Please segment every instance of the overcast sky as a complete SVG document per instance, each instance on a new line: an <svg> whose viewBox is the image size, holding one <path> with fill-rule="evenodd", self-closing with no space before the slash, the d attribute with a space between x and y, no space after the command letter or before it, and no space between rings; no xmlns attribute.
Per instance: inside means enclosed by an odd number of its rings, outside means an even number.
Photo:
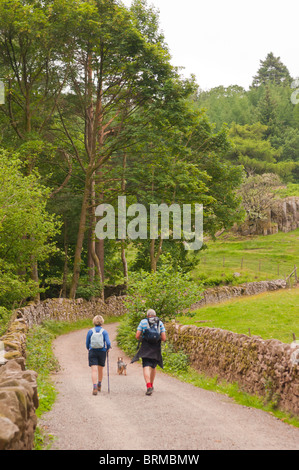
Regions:
<svg viewBox="0 0 299 470"><path fill-rule="evenodd" d="M188 76L195 74L197 82L202 89L209 89L220 85L227 86L235 84L248 88L260 65L260 60L264 60L269 52L273 52L275 56L279 56L283 63L287 66L292 77L299 77L299 0L253 0L247 1L237 0L148 0L148 4L153 5L160 10L160 26L163 31L172 56L172 64L184 67L183 75ZM128 7L132 0L122 0Z"/></svg>

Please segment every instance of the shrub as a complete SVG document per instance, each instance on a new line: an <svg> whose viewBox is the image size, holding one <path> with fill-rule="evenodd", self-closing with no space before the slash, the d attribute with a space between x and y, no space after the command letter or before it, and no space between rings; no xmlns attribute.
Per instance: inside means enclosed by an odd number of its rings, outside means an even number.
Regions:
<svg viewBox="0 0 299 470"><path fill-rule="evenodd" d="M169 321L182 313L186 310L197 300L201 298L199 285L192 282L188 274L184 274L180 270L174 271L168 256L163 256L161 260L161 264L157 272L145 272L135 273L131 276L126 303L128 313L120 324L117 337L117 340L121 348L131 357L135 355L137 345L135 337L137 327L141 319L145 317L148 309L151 308L157 312L157 316L164 322ZM172 363L184 363L184 360L178 355L172 351ZM166 347L164 354L166 362L171 350Z"/></svg>
<svg viewBox="0 0 299 470"><path fill-rule="evenodd" d="M181 270L174 271L169 256L161 256L161 264L157 271L149 273L144 271L132 274L128 288L128 294L126 300L126 304L130 318L136 326L145 315L147 310L151 308L157 312L157 316L164 322L168 321L183 313L187 309L196 301L200 300L201 296L201 289L199 285L191 280L190 275L182 273Z"/></svg>

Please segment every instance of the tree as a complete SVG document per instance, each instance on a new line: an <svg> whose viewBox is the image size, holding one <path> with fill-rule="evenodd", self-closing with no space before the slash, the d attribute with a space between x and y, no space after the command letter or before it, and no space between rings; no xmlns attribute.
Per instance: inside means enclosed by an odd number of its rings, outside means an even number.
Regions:
<svg viewBox="0 0 299 470"><path fill-rule="evenodd" d="M264 94L260 100L256 109L257 120L263 125L267 126L267 130L265 131L264 138L275 135L278 122L277 115L277 104L271 95L270 87L266 85Z"/></svg>
<svg viewBox="0 0 299 470"><path fill-rule="evenodd" d="M244 165L246 171L248 175L252 175L256 173L265 173L266 169L274 168L280 155L280 151L272 147L270 142L264 138L268 128L264 125L258 122L257 124L241 126L234 124L230 130L229 135L233 143L233 147L227 154L227 158L235 163Z"/></svg>
<svg viewBox="0 0 299 470"><path fill-rule="evenodd" d="M101 0L94 3L81 2L79 9L75 1L70 12L74 29L69 31L72 38L76 37L74 56L76 60L72 69L70 85L73 94L68 97L60 107L59 114L66 134L73 147L73 152L81 167L85 182L75 255L73 276L70 297L75 296L79 278L82 251L89 204L94 208L102 199L101 197L91 200L93 180L96 184L102 184L101 175L103 168L113 155L133 144L137 137L136 130L140 125L144 127L150 118L148 114L154 110L154 104L161 106L166 99L174 100L176 91L172 84L175 74L170 64L168 52L163 49L160 44L149 43L139 30L131 14L116 2ZM84 148L79 144L77 128L83 123L84 127L82 134L84 141ZM99 275L101 276L100 262L95 250L91 251ZM133 118L141 107L143 111L142 121ZM77 115L77 123L74 127L73 115Z"/></svg>
<svg viewBox="0 0 299 470"><path fill-rule="evenodd" d="M206 109L206 113L211 123L216 124L216 130L219 132L225 123L229 126L234 122L240 125L253 124L254 120L254 115L253 108L248 95L244 88L237 85L231 85L233 86L226 87L220 86L207 91L199 91L195 99L194 105L202 109Z"/></svg>
<svg viewBox="0 0 299 470"><path fill-rule="evenodd" d="M2 144L19 151L19 156L24 163L22 170L25 175L30 175L36 168L42 176L44 183L51 187L54 183L52 197L67 184L72 172L72 163L69 154L50 135L50 127L53 122L56 108L64 87L69 70L69 63L66 50L57 33L56 17L52 10L52 2L46 2L39 0L26 1L22 0L4 1L0 4L0 58L1 76L5 81L6 95L5 104L0 107L2 115ZM32 262L32 277L38 283L38 269L37 262ZM65 55L64 68L59 60L59 55L63 49ZM58 166L66 168L66 172L54 172Z"/></svg>
<svg viewBox="0 0 299 470"><path fill-rule="evenodd" d="M267 56L265 60L260 60L260 67L258 70L257 75L253 77L252 87L257 87L263 84L266 84L270 82L279 85L290 85L292 80L289 72L286 66L281 61L280 57L275 57L271 51Z"/></svg>
<svg viewBox="0 0 299 470"><path fill-rule="evenodd" d="M203 112L192 109L188 100L182 100L181 103L176 102L176 106L181 108L176 113L164 110L157 111L141 140L140 144L128 153L128 159L126 176L127 188L128 193L135 196L136 201L144 205L149 213L150 204L166 204L169 209L173 203L182 208L184 204L202 204L204 208L204 233L212 236L223 227L229 228L240 215L236 214L241 201L236 196L236 189L242 181L242 168L233 166L228 162L223 161L223 156L230 147L226 131L214 133L211 125ZM169 238L163 237L160 224L158 238L147 240L137 240L136 245L138 252L135 267L156 271L161 253L171 252L175 258L173 264L184 266L190 265L190 259L187 260L187 253L183 246L184 241L183 230L178 240L174 236L174 215L170 212L169 226L170 230ZM176 118L177 125L170 128L166 123Z"/></svg>
<svg viewBox="0 0 299 470"><path fill-rule="evenodd" d="M268 212L271 207L276 196L276 193L282 183L277 174L264 174L263 175L249 176L244 182L239 191L242 198L244 208L246 212L248 219L253 222L265 220L268 218Z"/></svg>

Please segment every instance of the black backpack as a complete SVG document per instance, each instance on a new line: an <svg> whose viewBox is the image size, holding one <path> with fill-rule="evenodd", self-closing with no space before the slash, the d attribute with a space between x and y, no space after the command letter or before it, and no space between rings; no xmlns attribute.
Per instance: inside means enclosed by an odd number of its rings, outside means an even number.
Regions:
<svg viewBox="0 0 299 470"><path fill-rule="evenodd" d="M160 322L159 318L155 317L149 317L151 318L147 318L148 324L148 328L144 331L143 335L143 339L144 339L150 344L158 344L161 340L160 326Z"/></svg>

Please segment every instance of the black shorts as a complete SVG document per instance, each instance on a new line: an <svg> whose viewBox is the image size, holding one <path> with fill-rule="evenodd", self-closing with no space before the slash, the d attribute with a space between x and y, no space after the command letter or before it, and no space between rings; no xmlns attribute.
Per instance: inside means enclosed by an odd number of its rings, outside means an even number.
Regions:
<svg viewBox="0 0 299 470"><path fill-rule="evenodd" d="M98 366L105 367L106 355L106 351L104 351L97 349L90 349L89 352L88 356L89 362L89 366Z"/></svg>
<svg viewBox="0 0 299 470"><path fill-rule="evenodd" d="M142 366L145 367L150 367L154 369L157 367L158 363L159 362L155 359L146 358L142 358Z"/></svg>

